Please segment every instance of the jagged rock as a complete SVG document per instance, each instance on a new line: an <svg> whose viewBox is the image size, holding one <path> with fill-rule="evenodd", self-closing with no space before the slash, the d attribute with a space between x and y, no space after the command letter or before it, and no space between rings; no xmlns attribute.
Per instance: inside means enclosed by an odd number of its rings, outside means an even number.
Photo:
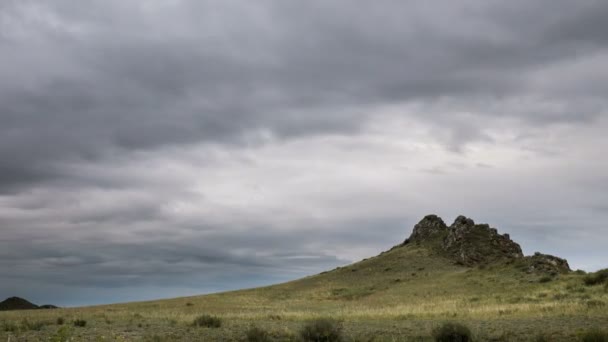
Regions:
<svg viewBox="0 0 608 342"><path fill-rule="evenodd" d="M531 273L551 273L549 274L567 273L571 271L567 260L554 256L540 253L536 252L534 255L525 257L526 272Z"/></svg>
<svg viewBox="0 0 608 342"><path fill-rule="evenodd" d="M523 254L520 246L509 238L509 234L500 235L496 229L486 224L477 224L471 219L460 215L448 229L448 233L443 242L442 248L453 258L459 263L470 266L478 264L487 263L503 260L523 258Z"/></svg>
<svg viewBox="0 0 608 342"><path fill-rule="evenodd" d="M417 241L421 242L443 234L447 230L447 226L441 218L436 215L431 214L424 217L419 223L415 225L412 233L405 243L412 241Z"/></svg>
<svg viewBox="0 0 608 342"><path fill-rule="evenodd" d="M557 274L571 271L567 261L554 256L537 253L532 256L525 257L519 244L511 240L509 234L499 234L497 229L491 227L487 224L476 224L472 219L461 215L456 218L453 224L448 227L438 215L427 215L415 226L411 235L402 245L414 242L419 245L424 245L448 257L458 264L469 266L475 266L498 262L517 263L518 267L528 272Z"/></svg>

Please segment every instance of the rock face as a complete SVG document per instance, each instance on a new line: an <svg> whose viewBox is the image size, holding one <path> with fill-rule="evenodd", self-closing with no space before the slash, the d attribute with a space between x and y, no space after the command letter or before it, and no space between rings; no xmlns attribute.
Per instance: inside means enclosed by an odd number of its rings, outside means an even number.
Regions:
<svg viewBox="0 0 608 342"><path fill-rule="evenodd" d="M557 257L551 255L543 254L536 252L534 255L525 257L527 268L527 273L549 273L553 274L564 273L571 271L567 260Z"/></svg>
<svg viewBox="0 0 608 342"><path fill-rule="evenodd" d="M411 235L404 243L426 244L436 249L460 265L473 266L499 262L510 262L520 260L526 264L530 272L562 273L570 271L567 261L563 259L538 253L533 256L525 257L519 244L511 240L509 234L499 234L497 229L491 227L487 224L477 224L471 219L464 216L458 216L452 225L448 227L441 218L436 215L427 215L415 226Z"/></svg>
<svg viewBox="0 0 608 342"><path fill-rule="evenodd" d="M406 242L415 241L424 241L439 236L443 234L447 228L447 226L441 218L436 215L427 215L417 224L415 225L412 233L409 239L406 240Z"/></svg>
<svg viewBox="0 0 608 342"><path fill-rule="evenodd" d="M500 235L496 229L486 224L477 224L471 219L460 215L448 229L448 233L442 244L444 250L461 264L472 266L477 264L494 262L501 260L522 258L523 254L521 248L518 244L511 240L508 234Z"/></svg>

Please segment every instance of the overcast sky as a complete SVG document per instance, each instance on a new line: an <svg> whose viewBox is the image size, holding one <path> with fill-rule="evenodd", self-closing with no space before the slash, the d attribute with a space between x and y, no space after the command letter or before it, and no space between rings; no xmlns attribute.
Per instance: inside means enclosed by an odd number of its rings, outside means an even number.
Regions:
<svg viewBox="0 0 608 342"><path fill-rule="evenodd" d="M573 268L592 270L608 266L608 157L608 1L562 0L495 1L491 0L421 1L147 0L0 0L0 297L22 296L40 304L78 305L170 297L270 284L320 272L374 255L404 240L424 214L436 213L449 223L460 213L490 224L520 243L527 254L540 251L567 258Z"/></svg>

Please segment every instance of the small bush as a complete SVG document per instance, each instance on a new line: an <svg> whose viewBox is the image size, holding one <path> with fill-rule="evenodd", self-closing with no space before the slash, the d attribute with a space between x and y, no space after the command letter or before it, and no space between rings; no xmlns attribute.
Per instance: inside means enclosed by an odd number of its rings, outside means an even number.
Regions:
<svg viewBox="0 0 608 342"><path fill-rule="evenodd" d="M201 327L218 328L221 326L221 320L219 317L208 315L205 314L198 317L193 321L193 325L197 327Z"/></svg>
<svg viewBox="0 0 608 342"><path fill-rule="evenodd" d="M584 333L581 337L581 341L584 342L608 342L608 333L604 332L600 330L594 330Z"/></svg>
<svg viewBox="0 0 608 342"><path fill-rule="evenodd" d="M312 342L337 342L342 341L342 325L338 322L332 319L316 319L305 324L300 332L300 336L303 341Z"/></svg>
<svg viewBox="0 0 608 342"><path fill-rule="evenodd" d="M586 275L583 279L585 285L589 286L598 285L604 283L608 283L608 269L602 269L604 270L597 271L597 272Z"/></svg>
<svg viewBox="0 0 608 342"><path fill-rule="evenodd" d="M76 327L85 327L87 323L87 321L82 319L78 319L73 321L73 325Z"/></svg>
<svg viewBox="0 0 608 342"><path fill-rule="evenodd" d="M272 340L269 333L265 330L258 327L252 326L254 327L249 328L247 332L246 333L246 337L248 342L268 342L272 341Z"/></svg>
<svg viewBox="0 0 608 342"><path fill-rule="evenodd" d="M56 324L58 325L62 325L66 322L65 321L63 317L58 317L56 320Z"/></svg>
<svg viewBox="0 0 608 342"><path fill-rule="evenodd" d="M433 331L433 336L436 342L468 342L472 341L472 336L471 332L469 328L461 324L455 323L446 323Z"/></svg>
<svg viewBox="0 0 608 342"><path fill-rule="evenodd" d="M553 279L553 277L546 275L548 276L544 276L539 279L539 283L544 283L551 282Z"/></svg>

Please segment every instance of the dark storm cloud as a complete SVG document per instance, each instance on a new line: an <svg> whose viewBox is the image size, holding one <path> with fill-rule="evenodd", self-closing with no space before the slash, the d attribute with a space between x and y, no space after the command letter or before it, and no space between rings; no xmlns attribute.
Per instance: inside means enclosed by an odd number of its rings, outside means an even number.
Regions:
<svg viewBox="0 0 608 342"><path fill-rule="evenodd" d="M367 117L365 105L444 97L460 99L508 96L529 91L524 74L540 66L567 60L605 47L602 15L608 6L601 2L536 1L521 3L466 1L435 6L420 1L356 4L340 1L287 2L267 1L254 5L234 2L123 3L116 1L78 4L62 1L11 1L2 6L2 80L0 84L0 157L2 164L1 191L59 176L56 171L65 160L97 160L116 150L153 149L163 145L199 142L242 143L262 129L281 137L334 132L353 132ZM560 120L577 120L585 116L572 111L562 116L525 115L545 123ZM466 131L456 130L473 136L480 135L472 126ZM552 97L542 92L536 95Z"/></svg>
<svg viewBox="0 0 608 342"><path fill-rule="evenodd" d="M549 170L570 198L582 198L573 217L584 218L588 210L605 213L598 190L606 187L601 158L585 154L601 145L608 87L607 2L599 1L534 0L512 2L472 0L445 2L383 0L374 2L330 1L129 1L12 0L0 2L0 279L0 294L13 295L23 287L34 299L50 287L67 303L91 301L83 293L71 300L61 286L110 289L116 287L131 288L122 298L137 298L138 287L149 284L211 290L251 286L287 279L331 267L389 247L402 240L419 216L449 207L449 215L495 213L489 216L508 231L546 246L565 246L555 241L571 228L570 222L543 222L560 233L550 242L528 222L513 224L508 215L536 219L529 207L549 216L572 203L555 201L563 189L536 169ZM499 149L466 156L467 146L476 141ZM537 191L524 201L510 191L526 191L542 183L547 194ZM552 167L583 163L581 169L557 173ZM498 199L476 194L494 187ZM496 160L501 147L507 149L505 160ZM522 164L529 167L520 173L510 167ZM596 223L587 223L590 231L602 231ZM382 138L368 136L381 126ZM491 204L510 208L504 215ZM409 141L406 151L391 150ZM120 298L110 291L105 298ZM24 286L37 280L41 286Z"/></svg>

